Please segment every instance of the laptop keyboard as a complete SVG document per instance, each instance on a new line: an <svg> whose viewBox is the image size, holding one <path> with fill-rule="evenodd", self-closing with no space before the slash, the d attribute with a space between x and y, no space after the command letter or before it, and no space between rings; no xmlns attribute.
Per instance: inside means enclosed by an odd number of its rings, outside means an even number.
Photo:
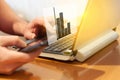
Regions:
<svg viewBox="0 0 120 80"><path fill-rule="evenodd" d="M67 49L71 49L73 45L75 38L75 34L72 34L68 35L62 38L51 44L42 51L48 53L63 54L61 53Z"/></svg>

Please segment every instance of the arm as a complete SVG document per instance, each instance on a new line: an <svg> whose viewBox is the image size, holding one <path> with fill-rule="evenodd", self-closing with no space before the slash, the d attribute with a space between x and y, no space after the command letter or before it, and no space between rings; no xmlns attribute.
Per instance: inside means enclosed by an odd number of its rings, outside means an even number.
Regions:
<svg viewBox="0 0 120 80"><path fill-rule="evenodd" d="M6 0L0 0L0 30L1 30L5 32L10 34L14 34L23 35L24 28L26 27L27 23L27 22L22 19L15 14L12 10L7 4L5 1Z"/></svg>
<svg viewBox="0 0 120 80"><path fill-rule="evenodd" d="M14 34L22 35L26 38L31 39L38 35L41 36L45 31L44 24L44 20L42 19L36 19L34 20L30 23L29 24L17 16L10 8L5 2L5 0L0 0L0 30L1 30L7 33ZM8 49L9 46L14 46L14 45L18 47L26 47L26 43L18 38L19 37L13 36L0 36L0 52L1 50L0 55L0 74L8 74L12 73L16 69L26 63L34 60L36 56L37 57L40 54L41 50L41 49L36 50L35 52L30 52L32 53L27 54L20 52L18 52L11 50Z"/></svg>
<svg viewBox="0 0 120 80"><path fill-rule="evenodd" d="M5 32L10 34L14 34L21 35L28 39L31 39L39 35L40 36L44 36L46 35L46 31L44 26L44 22L43 18L33 20L32 22L28 23L16 15L12 10L6 3L4 0L0 0L0 30L4 31Z"/></svg>

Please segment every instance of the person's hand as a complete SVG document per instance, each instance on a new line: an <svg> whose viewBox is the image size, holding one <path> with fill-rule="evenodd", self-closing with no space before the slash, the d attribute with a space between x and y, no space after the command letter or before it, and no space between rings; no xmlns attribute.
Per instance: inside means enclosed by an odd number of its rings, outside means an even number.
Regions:
<svg viewBox="0 0 120 80"><path fill-rule="evenodd" d="M32 39L36 37L42 37L46 36L46 30L44 26L44 22L43 18L38 18L40 19L36 19L29 23L28 24L25 29L23 34L25 38L30 39Z"/></svg>
<svg viewBox="0 0 120 80"><path fill-rule="evenodd" d="M28 53L30 54L15 51L8 49L9 46L13 46L22 47L20 48L26 47L26 43L19 38L20 37L14 36L0 36L0 74L10 74L14 72L15 70L24 64L29 62L35 59L35 57L37 57L40 53L40 48L39 50L34 52L35 53Z"/></svg>

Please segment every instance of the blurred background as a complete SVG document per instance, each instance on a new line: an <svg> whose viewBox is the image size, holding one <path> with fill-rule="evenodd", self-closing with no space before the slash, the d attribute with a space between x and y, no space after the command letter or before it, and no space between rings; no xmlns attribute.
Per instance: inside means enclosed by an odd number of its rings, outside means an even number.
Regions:
<svg viewBox="0 0 120 80"><path fill-rule="evenodd" d="M6 1L18 15L22 16L26 19L30 21L35 18L38 17L43 16L43 9L46 8L57 5L65 5L71 3L75 4L73 3L78 4L79 1L82 1L80 0L6 0Z"/></svg>

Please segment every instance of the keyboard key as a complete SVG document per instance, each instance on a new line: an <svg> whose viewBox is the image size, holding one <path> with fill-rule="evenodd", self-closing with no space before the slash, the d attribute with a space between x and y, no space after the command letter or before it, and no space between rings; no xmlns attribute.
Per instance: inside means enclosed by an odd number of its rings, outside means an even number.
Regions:
<svg viewBox="0 0 120 80"><path fill-rule="evenodd" d="M73 45L75 38L75 34L71 34L69 35L64 37L60 39L54 43L51 44L43 50L43 52L52 53L58 54L62 54L63 51L67 49L71 49Z"/></svg>

